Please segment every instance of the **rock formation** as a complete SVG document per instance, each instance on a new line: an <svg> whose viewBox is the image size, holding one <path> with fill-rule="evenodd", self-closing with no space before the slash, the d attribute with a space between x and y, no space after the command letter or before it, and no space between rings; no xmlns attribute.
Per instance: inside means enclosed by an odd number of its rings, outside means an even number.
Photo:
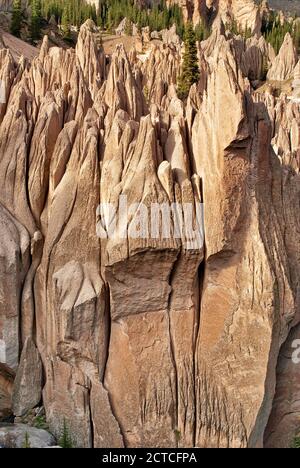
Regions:
<svg viewBox="0 0 300 468"><path fill-rule="evenodd" d="M276 80L283 81L288 79L292 77L295 68L298 61L298 54L293 42L291 35L287 33L278 55L275 59L269 71L267 76L269 80Z"/></svg>
<svg viewBox="0 0 300 468"><path fill-rule="evenodd" d="M185 21L190 20L196 25L203 21L210 24L217 17L221 18L224 24L229 24L234 21L239 25L241 29L249 29L254 33L260 33L262 21L263 11L259 9L254 0L168 0L167 4L177 4L181 7Z"/></svg>
<svg viewBox="0 0 300 468"><path fill-rule="evenodd" d="M13 448L23 448L27 440L28 448L47 448L52 447L56 444L53 436L43 429L39 429L22 424L6 424L0 428L0 447Z"/></svg>
<svg viewBox="0 0 300 468"><path fill-rule="evenodd" d="M24 344L21 355L19 365L14 384L14 391L12 396L13 410L14 415L19 416L24 416L30 410L38 405L41 399L42 381L42 366L39 353L31 338L27 338Z"/></svg>
<svg viewBox="0 0 300 468"><path fill-rule="evenodd" d="M299 415L300 413L299 398L300 365L299 367L300 353L296 353L297 361L293 361L293 355L295 352L295 343L300 344L300 330L299 325L292 330L288 339L284 345L281 351L278 363L277 374L277 380L276 393L273 408L267 429L265 435L265 446L268 448L274 448L279 447L286 448L290 448L294 437L299 433Z"/></svg>
<svg viewBox="0 0 300 468"><path fill-rule="evenodd" d="M0 249L0 409L20 415L43 401L50 430L58 437L66 420L75 446L92 447L258 447L281 444L281 435L292 420L287 440L292 438L298 412L295 384L282 392L282 381L287 372L296 383L298 371L284 360L300 321L299 180L299 107L285 98L254 94L249 80L258 79L265 58L271 62L273 52L262 39L246 40L224 35L223 29L215 29L211 37L199 46L200 82L192 87L186 103L178 99L175 86L181 57L180 45L168 44L153 45L143 61L135 51L128 56L120 45L107 65L103 50L96 45L91 22L82 26L76 50L51 49L46 38L36 59L16 62L8 50L0 50L0 77L6 83L6 102L0 108L0 226L2 242ZM119 232L116 236L115 216L98 208L100 203L118 207ZM142 216L156 206L158 223L144 223ZM288 421L284 417L290 393L294 401ZM171 213L169 225L164 225L165 213Z"/></svg>
<svg viewBox="0 0 300 468"><path fill-rule="evenodd" d="M12 396L14 381L15 373L5 365L1 363L0 368L0 420L4 420L12 415ZM1 355L1 361L2 363L5 359L3 355Z"/></svg>

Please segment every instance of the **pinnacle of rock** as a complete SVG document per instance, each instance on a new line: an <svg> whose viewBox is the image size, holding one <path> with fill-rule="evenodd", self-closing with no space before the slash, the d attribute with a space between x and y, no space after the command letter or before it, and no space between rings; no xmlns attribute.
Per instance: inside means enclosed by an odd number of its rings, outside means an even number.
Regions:
<svg viewBox="0 0 300 468"><path fill-rule="evenodd" d="M267 75L269 80L278 80L283 81L291 78L293 72L298 61L298 55L294 44L291 36L288 32L285 37L284 41L280 49L279 53L275 59Z"/></svg>

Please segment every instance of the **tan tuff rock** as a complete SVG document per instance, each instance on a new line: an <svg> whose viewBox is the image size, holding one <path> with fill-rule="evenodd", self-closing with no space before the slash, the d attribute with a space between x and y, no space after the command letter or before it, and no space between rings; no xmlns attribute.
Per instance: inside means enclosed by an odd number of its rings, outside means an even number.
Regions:
<svg viewBox="0 0 300 468"><path fill-rule="evenodd" d="M42 401L50 430L59 440L66 425L74 447L120 448L125 447L255 447L289 445L297 428L299 375L289 360L300 320L299 182L300 160L299 104L292 88L281 94L259 85L271 63L270 79L278 81L298 76L297 56L288 34L278 57L262 37L241 38L225 30L226 21L236 20L241 27L256 31L260 24L260 11L253 1L181 1L186 18L215 19L211 36L197 46L201 79L192 86L186 102L177 98L177 81L183 50L179 41L153 41L127 54L122 44L109 59L97 41L98 30L90 20L81 27L76 49L62 50L44 39L38 57L17 62L9 51L0 48L0 79L5 82L5 101L0 106L0 419L22 414ZM144 30L144 39L150 40L150 30Z"/></svg>

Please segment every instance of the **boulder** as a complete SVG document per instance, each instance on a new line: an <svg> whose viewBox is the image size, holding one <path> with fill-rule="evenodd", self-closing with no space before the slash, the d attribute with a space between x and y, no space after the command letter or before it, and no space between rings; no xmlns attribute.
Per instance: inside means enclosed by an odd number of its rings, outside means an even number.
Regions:
<svg viewBox="0 0 300 468"><path fill-rule="evenodd" d="M47 448L55 445L55 440L53 436L45 430L36 428L22 424L0 424L0 448L23 448L26 441L30 448Z"/></svg>

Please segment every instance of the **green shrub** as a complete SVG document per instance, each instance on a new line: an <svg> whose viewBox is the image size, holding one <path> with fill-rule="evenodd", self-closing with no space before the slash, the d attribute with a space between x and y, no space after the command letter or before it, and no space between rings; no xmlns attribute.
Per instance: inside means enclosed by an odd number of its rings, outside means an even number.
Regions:
<svg viewBox="0 0 300 468"><path fill-rule="evenodd" d="M11 24L11 33L17 37L21 37L20 36L22 21L22 15L21 0L14 0L13 3L12 19Z"/></svg>
<svg viewBox="0 0 300 468"><path fill-rule="evenodd" d="M292 448L300 448L300 436L296 436L293 441Z"/></svg>
<svg viewBox="0 0 300 468"><path fill-rule="evenodd" d="M49 430L49 427L47 423L46 418L44 415L39 415L41 416L38 416L34 419L33 426L39 429Z"/></svg>

